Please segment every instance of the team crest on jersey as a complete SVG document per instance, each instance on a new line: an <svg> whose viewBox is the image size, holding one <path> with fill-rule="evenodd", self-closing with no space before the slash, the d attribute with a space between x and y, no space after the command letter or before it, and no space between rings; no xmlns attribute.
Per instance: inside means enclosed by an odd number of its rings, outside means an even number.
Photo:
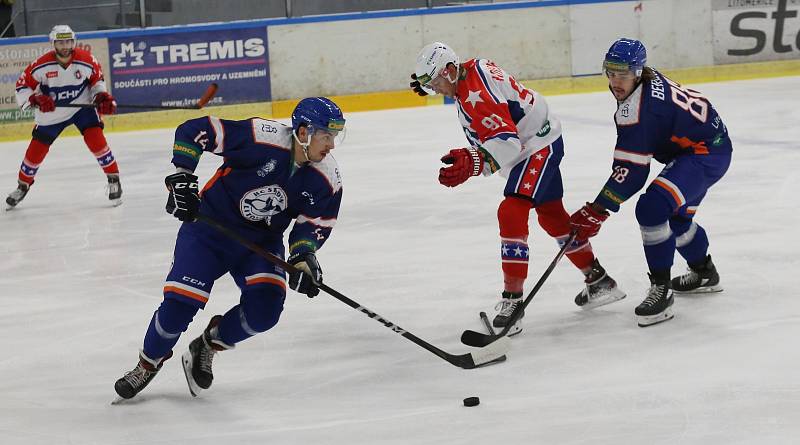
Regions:
<svg viewBox="0 0 800 445"><path fill-rule="evenodd" d="M257 171L257 175L262 178L267 176L270 173L274 171L277 165L277 161L274 159L269 159L271 160L266 163Z"/></svg>
<svg viewBox="0 0 800 445"><path fill-rule="evenodd" d="M265 220L268 225L271 224L271 218L285 210L287 208L288 198L286 193L279 185L271 185L251 190L244 195L240 201L240 213L247 219L254 222Z"/></svg>

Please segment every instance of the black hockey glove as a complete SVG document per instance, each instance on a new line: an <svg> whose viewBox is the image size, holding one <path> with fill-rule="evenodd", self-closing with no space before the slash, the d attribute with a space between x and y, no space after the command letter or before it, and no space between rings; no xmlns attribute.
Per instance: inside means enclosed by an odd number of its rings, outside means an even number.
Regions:
<svg viewBox="0 0 800 445"><path fill-rule="evenodd" d="M184 172L180 172L169 175L165 179L165 183L169 193L168 199L166 205L166 211L182 221L194 221L198 211L200 202L198 180L197 176Z"/></svg>
<svg viewBox="0 0 800 445"><path fill-rule="evenodd" d="M290 288L300 293L306 294L310 299L319 294L319 286L322 282L322 270L313 252L306 252L304 253L290 256L287 262L299 269L297 272L289 272L289 284Z"/></svg>
<svg viewBox="0 0 800 445"><path fill-rule="evenodd" d="M410 78L414 81L410 82L410 86L414 92L420 96L426 96L429 94L422 87L420 83L417 79L416 73L412 73Z"/></svg>

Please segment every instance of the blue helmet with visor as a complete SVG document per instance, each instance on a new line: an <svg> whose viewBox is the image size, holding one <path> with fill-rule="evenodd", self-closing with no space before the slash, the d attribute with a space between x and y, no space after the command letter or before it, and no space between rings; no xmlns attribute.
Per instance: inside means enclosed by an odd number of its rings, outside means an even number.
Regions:
<svg viewBox="0 0 800 445"><path fill-rule="evenodd" d="M631 72L637 77L641 77L644 68L646 64L647 58L646 49L642 42L633 39L621 38L613 43L607 52L603 64L603 71L606 75L610 72Z"/></svg>
<svg viewBox="0 0 800 445"><path fill-rule="evenodd" d="M302 148L308 160L309 158L309 146L314 135L325 138L330 138L334 145L340 144L344 141L345 129L345 121L341 109L332 101L325 97L309 97L301 100L294 109L291 116L293 137ZM303 127L307 128L307 137L305 141L301 141L298 130Z"/></svg>
<svg viewBox="0 0 800 445"><path fill-rule="evenodd" d="M302 100L298 103L293 112L291 118L293 131L296 133L301 126L308 126L310 132L321 130L332 132L340 132L344 130L345 121L341 109L332 101L325 97L310 97Z"/></svg>

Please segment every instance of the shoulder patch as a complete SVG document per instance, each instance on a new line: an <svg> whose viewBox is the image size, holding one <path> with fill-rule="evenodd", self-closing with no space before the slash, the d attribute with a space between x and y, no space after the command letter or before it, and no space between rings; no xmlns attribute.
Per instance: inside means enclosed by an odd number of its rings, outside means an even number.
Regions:
<svg viewBox="0 0 800 445"><path fill-rule="evenodd" d="M615 117L616 124L619 126L627 126L639 124L642 101L642 96L643 88L641 84L635 90L626 100L619 105Z"/></svg>
<svg viewBox="0 0 800 445"><path fill-rule="evenodd" d="M254 142L261 144L265 144L280 147L288 150L291 146L291 139L288 142L286 136L287 132L291 138L291 131L287 131L289 127L281 123L270 120L258 118L251 119L252 125Z"/></svg>
<svg viewBox="0 0 800 445"><path fill-rule="evenodd" d="M311 163L308 165L318 171L328 183L332 190L332 194L337 193L342 187L342 182L338 164L331 154L328 154L323 160L317 163Z"/></svg>

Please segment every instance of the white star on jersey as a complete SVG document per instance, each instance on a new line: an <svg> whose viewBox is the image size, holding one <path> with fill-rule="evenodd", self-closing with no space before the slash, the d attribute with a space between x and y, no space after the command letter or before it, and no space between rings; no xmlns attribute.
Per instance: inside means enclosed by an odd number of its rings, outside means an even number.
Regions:
<svg viewBox="0 0 800 445"><path fill-rule="evenodd" d="M541 160L543 159L542 155L537 153L535 156L536 160Z"/></svg>
<svg viewBox="0 0 800 445"><path fill-rule="evenodd" d="M476 91L472 91L470 90L468 94L468 98L464 102L469 102L475 109L475 104L479 102L483 102L483 101L480 96L481 91L480 90Z"/></svg>

